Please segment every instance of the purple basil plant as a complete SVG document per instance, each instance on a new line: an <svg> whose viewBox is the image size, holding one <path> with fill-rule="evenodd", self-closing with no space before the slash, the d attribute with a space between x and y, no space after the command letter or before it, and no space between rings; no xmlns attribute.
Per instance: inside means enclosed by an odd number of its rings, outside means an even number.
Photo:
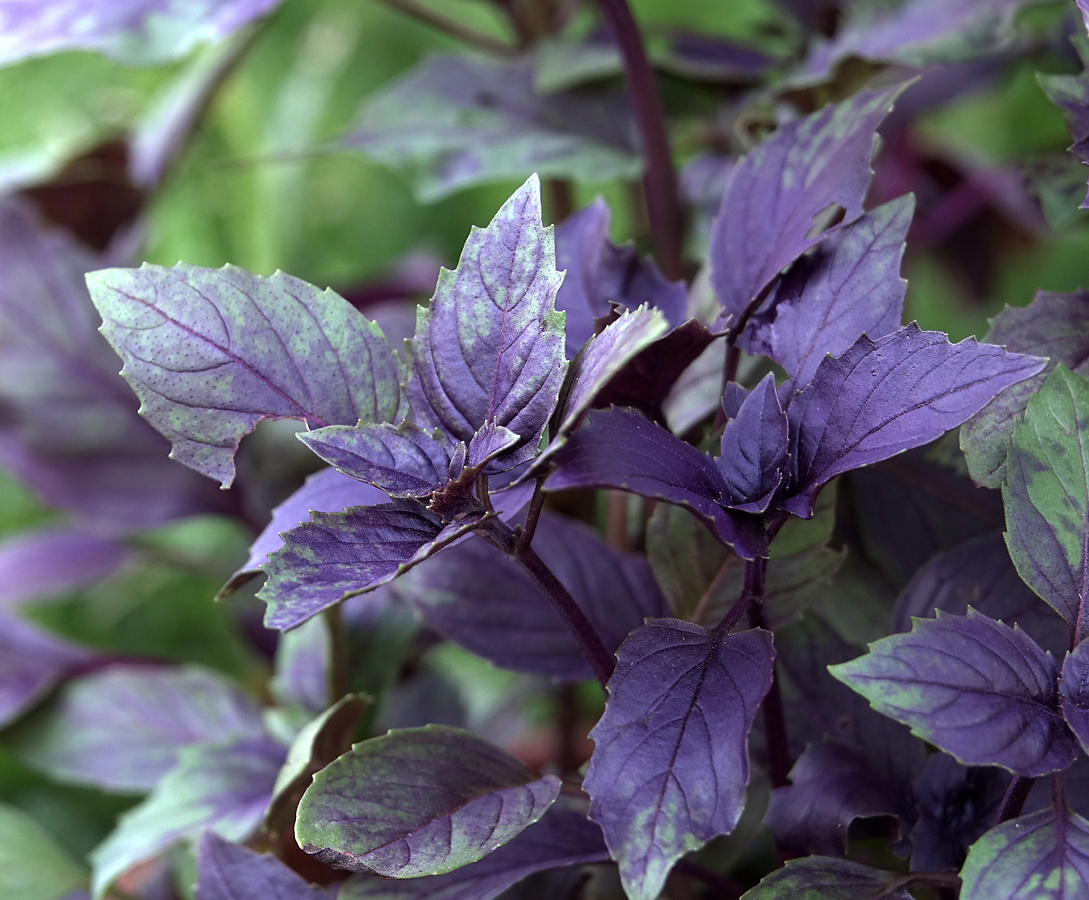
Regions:
<svg viewBox="0 0 1089 900"><path fill-rule="evenodd" d="M941 220L932 198L893 189L922 176L905 161L907 117L949 98L948 79L992 79L995 66L1030 49L1009 41L1019 0L911 0L898 4L780 1L796 49L782 58L709 35L669 32L650 56L625 0L599 0L600 30L575 41L561 3L536 20L520 4L496 2L520 40L506 46L431 11L424 20L504 59L434 56L365 106L363 117L336 145L404 170L424 201L479 183L526 178L484 228L472 227L455 269L444 269L402 347L396 323L292 275L190 265L117 267L137 257L121 231L95 252L43 224L28 204L42 193L0 200L0 461L77 522L0 546L0 724L8 751L56 781L142 797L91 852L89 878L13 807L0 805L0 836L56 875L40 898L174 897L175 871L191 871L197 900L454 900L683 897L832 900L1089 898L1089 292L1048 293L996 315L983 342L906 324L902 262L913 235ZM16 614L28 598L92 582L126 566L138 529L199 511L261 519L234 483L240 442L265 420L292 420L315 472L270 514L221 598L260 576L265 627L278 637L261 701L227 676L199 666L109 657L49 633ZM0 2L0 63L67 49L93 49L136 65L175 59L204 40L230 40L174 114L129 141L129 185L146 205L271 2L172 3ZM561 700L562 748L543 754L515 744L498 713L486 722L420 660L447 641ZM655 74L717 85L738 109L777 96L767 132L676 173ZM612 211L603 198L574 209L572 179L641 179L653 259L609 239ZM1089 118L1089 75L1046 75L1041 84L1067 114L1082 162ZM1012 208L1010 181L966 172L973 203ZM1057 30L1083 47L1089 8L1078 0ZM88 304L139 402L139 419ZM90 469L110 476L111 490L87 491Z"/></svg>

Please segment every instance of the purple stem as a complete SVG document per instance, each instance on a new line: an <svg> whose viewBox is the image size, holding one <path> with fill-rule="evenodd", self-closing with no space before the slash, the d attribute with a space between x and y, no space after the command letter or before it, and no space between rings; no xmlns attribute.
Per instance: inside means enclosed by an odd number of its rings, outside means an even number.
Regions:
<svg viewBox="0 0 1089 900"><path fill-rule="evenodd" d="M643 182L656 258L666 279L677 280L683 277L682 252L682 225L676 173L673 164L663 107L653 71L649 62L638 27L626 0L597 0L604 19L609 23L621 50L637 124L642 134L647 166Z"/></svg>
<svg viewBox="0 0 1089 900"><path fill-rule="evenodd" d="M1035 778L1016 776L1011 783L1003 799L997 821L997 825L1019 816L1026 800L1035 782Z"/></svg>

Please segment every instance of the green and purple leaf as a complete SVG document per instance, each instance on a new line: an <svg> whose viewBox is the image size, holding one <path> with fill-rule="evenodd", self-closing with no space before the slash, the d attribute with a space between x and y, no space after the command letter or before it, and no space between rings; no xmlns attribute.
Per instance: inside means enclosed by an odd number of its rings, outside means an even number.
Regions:
<svg viewBox="0 0 1089 900"><path fill-rule="evenodd" d="M1007 481L1002 491L1006 509L1006 543L1017 570L1026 583L1062 616L1071 629L1075 643L1079 643L1089 632L1085 606L1089 591L1089 471L1086 460L1089 456L1089 381L1058 366L1028 404L1024 420L1016 424L1007 460Z"/></svg>
<svg viewBox="0 0 1089 900"><path fill-rule="evenodd" d="M336 895L334 890L311 885L272 854L262 854L225 840L210 830L202 836L199 843L198 864L199 880L196 887L197 900L332 900Z"/></svg>
<svg viewBox="0 0 1089 900"><path fill-rule="evenodd" d="M771 686L775 655L770 634L759 629L736 634L715 633L676 619L660 619L635 630L620 648L616 671L610 681L605 713L591 735L597 745L583 785L591 797L590 817L601 825L612 856L618 863L624 888L631 900L652 900L659 894L675 861L719 835L731 833L741 817L749 780L748 739L758 707Z"/></svg>
<svg viewBox="0 0 1089 900"><path fill-rule="evenodd" d="M434 724L423 728L397 731L361 743L317 774L300 803L295 836L301 848L324 862L341 868L398 878L443 874L484 858L538 820L558 796L560 781L554 776L539 777L503 750L468 732Z"/></svg>
<svg viewBox="0 0 1089 900"><path fill-rule="evenodd" d="M577 810L563 808L557 805L549 809L539 821L529 826L513 839L484 858L447 874L395 881L366 875L352 876L342 888L337 900L493 900L514 884L534 873L565 866L605 862L609 857L599 828Z"/></svg>
<svg viewBox="0 0 1089 900"><path fill-rule="evenodd" d="M768 875L755 887L743 895L742 900L913 900L906 887L894 887L896 874L841 859L813 856L800 859L787 860L785 866Z"/></svg>
<svg viewBox="0 0 1089 900"><path fill-rule="evenodd" d="M795 471L791 495L782 505L793 514L809 517L815 492L835 476L852 469L868 465L929 442L962 423L1005 388L1039 372L1046 362L1036 357L1020 355L970 339L952 345L943 333L923 331L913 324L873 341L864 334L839 358L825 357L809 385L791 402L787 410L791 428L791 455Z"/></svg>
<svg viewBox="0 0 1089 900"><path fill-rule="evenodd" d="M877 129L904 86L900 85L881 91L866 92L785 125L733 167L712 232L710 255L714 288L724 308L735 323L784 268L821 240L825 233L813 234L821 214L836 206L843 210L843 221L850 223L860 216L872 173L871 164Z"/></svg>
<svg viewBox="0 0 1089 900"><path fill-rule="evenodd" d="M1089 822L1069 809L1058 812L1050 808L1005 822L988 832L972 846L961 872L961 900L993 900L998 897L1008 900L1069 900L1089 894Z"/></svg>
<svg viewBox="0 0 1089 900"><path fill-rule="evenodd" d="M299 419L313 426L395 421L402 412L401 367L380 329L330 290L323 291L282 272L266 278L229 266L214 270L181 264L170 269L146 264L139 269L106 269L87 275L87 284L104 320L101 330L125 362L122 373L141 399L141 414L173 443L172 457L227 486L234 480L233 458L239 442L263 418Z"/></svg>
<svg viewBox="0 0 1089 900"><path fill-rule="evenodd" d="M1059 712L1058 667L1053 658L1040 649L1025 633L970 610L966 617L939 613L936 619L916 619L911 633L888 636L870 645L870 653L853 661L829 667L832 674L868 699L875 710L909 726L915 734L944 750L966 765L997 765L1028 778L1067 768L1077 755L1077 743Z"/></svg>
<svg viewBox="0 0 1089 900"><path fill-rule="evenodd" d="M416 337L406 344L412 372L407 389L417 422L425 428L437 428L468 445L485 426L503 426L518 435L519 444L490 464L488 471L500 472L533 458L558 399L566 368L564 352L564 314L555 310L554 299L563 277L556 269L552 227L542 225L539 181L534 175L504 204L486 229L473 228L455 271L442 270L431 306L418 312Z"/></svg>
<svg viewBox="0 0 1089 900"><path fill-rule="evenodd" d="M22 809L5 803L0 806L0 895L7 900L81 900L88 897L84 888L88 885L89 874L85 867L75 861L39 823L35 818Z"/></svg>

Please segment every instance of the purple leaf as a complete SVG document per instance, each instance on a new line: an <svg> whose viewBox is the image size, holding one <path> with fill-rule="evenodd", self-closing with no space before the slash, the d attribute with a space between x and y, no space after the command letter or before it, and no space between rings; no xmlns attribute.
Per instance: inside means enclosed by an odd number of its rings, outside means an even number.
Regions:
<svg viewBox="0 0 1089 900"><path fill-rule="evenodd" d="M285 749L277 743L252 739L224 745L194 745L183 750L175 767L171 769L144 801L124 814L115 830L89 855L94 866L93 891L96 900L100 900L111 884L122 874L137 863L159 854L183 838L196 838L205 828L230 841L247 840L263 822L277 773L284 761Z"/></svg>
<svg viewBox="0 0 1089 900"><path fill-rule="evenodd" d="M71 528L48 530L18 535L0 543L0 609L10 609L23 603L72 592L107 577L131 562L135 555L130 548L121 543Z"/></svg>
<svg viewBox="0 0 1089 900"><path fill-rule="evenodd" d="M561 783L554 775L540 778L503 750L461 729L433 725L422 728L394 731L361 743L316 775L300 804L295 834L299 845L321 861L342 868L399 878L443 874L485 857L538 820L557 797Z"/></svg>
<svg viewBox="0 0 1089 900"><path fill-rule="evenodd" d="M880 816L911 817L910 806L904 793L896 784L874 772L859 753L841 745L831 744L810 745L797 761L790 773L791 785L773 790L764 822L775 836L776 847L798 855L821 855L842 857L846 855L849 826L854 819Z"/></svg>
<svg viewBox="0 0 1089 900"><path fill-rule="evenodd" d="M821 240L822 234L812 234L818 216L832 206L844 209L844 221L850 223L863 212L863 202L872 174L870 166L878 127L904 86L900 85L882 91L861 93L847 101L827 107L807 117L784 125L770 138L742 159L732 170L712 232L710 253L713 285L723 306L735 323L785 266Z"/></svg>
<svg viewBox="0 0 1089 900"><path fill-rule="evenodd" d="M1089 892L1089 822L1068 809L1062 809L1059 820L1053 808L1005 822L988 832L972 846L961 872L962 883L960 900L992 900L997 897L1013 900L1060 900L1084 896Z"/></svg>
<svg viewBox="0 0 1089 900"><path fill-rule="evenodd" d="M1006 542L1013 562L1024 581L1063 617L1070 627L1075 645L1089 634L1086 602L1089 597L1089 472L1086 461L1089 456L1089 382L1059 366L1029 402L1024 421L1016 424L1007 462L1007 482L1003 489L1007 525Z"/></svg>
<svg viewBox="0 0 1089 900"><path fill-rule="evenodd" d="M746 349L770 356L785 367L797 389L808 385L825 355L841 356L863 332L875 339L900 328L907 283L899 276L901 260L914 209L914 197L906 195L873 210L830 234L813 252L797 261L783 278L772 296L771 312L757 315L745 333Z"/></svg>
<svg viewBox="0 0 1089 900"><path fill-rule="evenodd" d="M368 507L355 507L336 513L314 512L311 521L284 533L285 545L271 554L263 568L269 579L257 595L267 603L265 622L267 627L283 630L294 627L338 602L381 586L476 527L479 520L457 521L444 527L443 521L415 501L399 501L395 503Z"/></svg>
<svg viewBox="0 0 1089 900"><path fill-rule="evenodd" d="M1 0L0 12L0 66L28 57L70 50L96 50L129 65L154 65L174 60L187 54L199 43L217 42L277 7L282 0L198 0L180 6L168 0L37 0L33 5L17 0Z"/></svg>
<svg viewBox="0 0 1089 900"><path fill-rule="evenodd" d="M230 593L259 573L271 554L283 547L284 542L281 534L309 521L311 512L337 512L353 506L372 506L388 502L388 495L377 488L350 478L330 467L309 476L303 486L273 509L271 520L252 545L248 560L232 577L220 592L218 599Z"/></svg>
<svg viewBox="0 0 1089 900"><path fill-rule="evenodd" d="M274 660L274 674L268 685L269 692L280 706L295 706L316 715L322 713L328 706L331 671L331 637L326 619L319 616L311 619L294 629L281 633L276 649Z"/></svg>
<svg viewBox="0 0 1089 900"><path fill-rule="evenodd" d="M1089 376L1089 292L1081 290L1068 294L1038 291L1030 305L1022 308L1006 307L992 319L985 340L989 343L1001 345L1012 351L1050 358L1047 366L1039 373L1002 391L986 406L965 423L961 431L961 444L972 477L983 486L998 488L1004 481L1007 449L1015 424L1023 413L1031 396L1040 389L1055 366L1061 364L1081 376Z"/></svg>
<svg viewBox="0 0 1089 900"><path fill-rule="evenodd" d="M840 859L820 857L787 860L785 866L768 875L754 888L744 894L744 900L913 900L906 887L893 887L896 874Z"/></svg>
<svg viewBox="0 0 1089 900"><path fill-rule="evenodd" d="M729 489L712 459L657 425L628 411L611 409L588 416L587 425L575 432L553 458L555 469L544 484L547 490L590 488L616 488L689 508L716 533L720 540L747 558L766 553L766 539L756 519L727 511L719 504Z"/></svg>
<svg viewBox="0 0 1089 900"><path fill-rule="evenodd" d="M473 184L524 178L534 171L541 176L593 181L638 178L642 170L630 112L620 92L555 94L544 98L534 91L532 60L512 60L499 64L465 56L437 55L423 61L415 70L368 100L362 111L359 124L342 143L406 174L420 202L432 202Z"/></svg>
<svg viewBox="0 0 1089 900"><path fill-rule="evenodd" d="M1063 664L1059 687L1062 714L1085 752L1089 754L1089 644L1082 642L1068 654Z"/></svg>
<svg viewBox="0 0 1089 900"><path fill-rule="evenodd" d="M528 875L557 867L602 862L609 859L599 828L576 810L553 806L540 819L506 844L482 859L447 874L395 881L369 876L353 876L342 888L337 900L491 900Z"/></svg>
<svg viewBox="0 0 1089 900"><path fill-rule="evenodd" d="M787 473L788 426L786 417L779 403L774 375L769 373L741 404L736 417L727 422L721 440L721 455L715 462L727 487L723 503L744 512L759 513L766 511Z"/></svg>
<svg viewBox="0 0 1089 900"><path fill-rule="evenodd" d="M498 666L568 680L581 680L593 675L578 647L544 595L520 568L484 540L473 538L453 547L410 573L398 586L408 603L436 630ZM645 618L667 615L667 606L643 557L622 554L605 544L592 529L574 521L546 513L540 518L532 546L566 588L594 626L608 651L615 651L631 630L639 627Z"/></svg>
<svg viewBox="0 0 1089 900"><path fill-rule="evenodd" d="M229 266L215 270L180 264L170 269L146 264L139 269L106 269L87 275L87 284L104 320L101 330L126 363L121 371L141 399L141 414L173 443L172 457L228 487L234 476L233 456L241 438L260 420L271 418L299 419L316 426L394 421L401 411L400 366L381 331L330 290L323 291L282 272L266 278Z"/></svg>
<svg viewBox="0 0 1089 900"><path fill-rule="evenodd" d="M918 572L898 598L893 620L893 632L910 632L913 617L933 616L935 609L963 616L970 606L990 618L1017 625L1042 648L1060 657L1068 649L1071 629L1018 576L1001 535L991 534L968 542L951 551L936 556Z"/></svg>
<svg viewBox="0 0 1089 900"><path fill-rule="evenodd" d="M23 207L9 199L0 202L0 396L4 422L0 429L0 464L33 488L49 505L72 511L94 522L97 527L123 531L155 525L171 518L222 509L220 493L199 476L166 459L169 444L136 414L137 401L118 374L118 359L97 329L98 321L84 282L85 273L104 264L105 259L91 255L64 231L47 229Z"/></svg>
<svg viewBox="0 0 1089 900"><path fill-rule="evenodd" d="M0 727L4 727L24 713L65 677L74 667L92 658L92 653L53 636L26 622L7 615L0 615Z"/></svg>
<svg viewBox="0 0 1089 900"><path fill-rule="evenodd" d="M1045 362L1035 357L1009 353L1002 348L968 339L952 345L943 333L922 331L914 324L873 341L863 334L842 357L823 360L812 381L787 407L791 426L791 454L795 467L794 495L782 505L790 512L807 518L815 492L835 475L873 463L928 442L958 426L1003 389L1040 371Z"/></svg>
<svg viewBox="0 0 1089 900"><path fill-rule="evenodd" d="M176 764L184 748L194 745L257 737L263 733L258 706L223 676L194 667L176 668L130 665L118 665L75 679L62 689L54 704L28 722L14 737L12 749L29 765L61 781L85 784L122 792L149 791Z"/></svg>
<svg viewBox="0 0 1089 900"><path fill-rule="evenodd" d="M377 487L392 497L426 497L458 474L451 471L452 443L439 432L429 432L407 422L395 426L387 423L350 426L337 425L297 434L298 438L319 456L344 474Z"/></svg>
<svg viewBox="0 0 1089 900"><path fill-rule="evenodd" d="M597 743L583 786L591 797L590 816L602 826L612 857L618 862L625 891L632 900L652 900L657 897L673 864L686 853L698 849L713 837L731 832L740 818L749 781L748 738L757 709L771 685L774 656L771 634L758 629L736 634L714 633L680 620L662 618L632 632L619 651L616 671L609 683L609 697L603 717L590 735Z"/></svg>
<svg viewBox="0 0 1089 900"><path fill-rule="evenodd" d="M552 228L542 225L539 181L534 175L504 204L486 229L473 228L455 271L442 270L430 308L419 310L416 337L406 344L412 372L407 388L416 420L426 428L439 428L467 445L480 429L490 424L508 427L520 437L520 445L491 464L489 472L503 471L533 458L557 401L566 368L564 353L564 314L556 311L553 301L563 277L556 271Z"/></svg>
<svg viewBox="0 0 1089 900"><path fill-rule="evenodd" d="M936 619L916 619L911 633L888 636L870 645L870 653L853 661L829 667L834 676L867 698L876 710L910 727L915 734L953 755L964 765L998 765L1030 778L1068 767L1077 754L1076 742L1059 714L1058 665L1023 633L971 610L965 617L939 613Z"/></svg>
<svg viewBox="0 0 1089 900"><path fill-rule="evenodd" d="M213 832L206 832L199 842L197 900L331 900L335 895L332 890L311 885L272 854L261 854L222 839Z"/></svg>

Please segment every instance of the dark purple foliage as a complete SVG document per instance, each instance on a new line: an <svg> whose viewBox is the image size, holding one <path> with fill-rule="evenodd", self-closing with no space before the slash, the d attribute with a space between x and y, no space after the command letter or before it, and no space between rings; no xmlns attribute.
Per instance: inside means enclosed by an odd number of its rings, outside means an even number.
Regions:
<svg viewBox="0 0 1089 900"><path fill-rule="evenodd" d="M1071 728L1085 752L1089 753L1089 694L1089 644L1082 643L1067 656L1063 664L1059 687L1062 714Z"/></svg>
<svg viewBox="0 0 1089 900"><path fill-rule="evenodd" d="M199 879L196 890L197 900L331 900L335 895L331 890L311 885L274 856L255 852L244 847L225 841L210 830L202 836L199 846L198 865Z"/></svg>
<svg viewBox="0 0 1089 900"><path fill-rule="evenodd" d="M766 511L779 487L787 476L788 422L778 400L774 375L768 374L742 402L735 416L727 422L721 440L721 455L715 460L726 487L723 499L725 505L743 512L762 513Z"/></svg>

